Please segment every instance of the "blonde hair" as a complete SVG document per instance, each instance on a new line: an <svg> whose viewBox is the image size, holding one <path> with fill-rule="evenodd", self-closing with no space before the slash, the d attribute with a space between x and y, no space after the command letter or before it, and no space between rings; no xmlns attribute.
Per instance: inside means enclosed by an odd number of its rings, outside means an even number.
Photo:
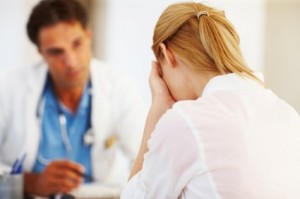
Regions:
<svg viewBox="0 0 300 199"><path fill-rule="evenodd" d="M159 60L164 57L160 48L160 44L163 43L183 61L191 68L202 71L212 71L219 72L222 74L235 73L243 77L248 77L255 80L263 85L262 81L257 78L246 64L243 58L239 45L239 37L231 23L226 18L224 12L215 9L199 3L187 2L189 3L179 3L169 6L161 15L156 25L154 32L152 48L157 59Z"/></svg>

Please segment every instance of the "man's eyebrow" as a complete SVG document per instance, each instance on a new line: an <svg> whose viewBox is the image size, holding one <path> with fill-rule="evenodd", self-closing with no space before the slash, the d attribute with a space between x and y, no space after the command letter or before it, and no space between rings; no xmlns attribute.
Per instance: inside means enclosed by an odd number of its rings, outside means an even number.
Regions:
<svg viewBox="0 0 300 199"><path fill-rule="evenodd" d="M81 35L76 37L71 41L74 42L75 42L83 40L83 36Z"/></svg>

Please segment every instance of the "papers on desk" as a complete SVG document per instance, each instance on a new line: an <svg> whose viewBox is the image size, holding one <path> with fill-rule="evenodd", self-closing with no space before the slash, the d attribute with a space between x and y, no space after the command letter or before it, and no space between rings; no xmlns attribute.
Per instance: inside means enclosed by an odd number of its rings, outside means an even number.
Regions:
<svg viewBox="0 0 300 199"><path fill-rule="evenodd" d="M11 170L11 167L0 163L0 176L2 176L6 174L9 174Z"/></svg>
<svg viewBox="0 0 300 199"><path fill-rule="evenodd" d="M84 184L78 188L78 189L71 192L70 194L74 196L75 196L76 199L119 199L122 189L120 186L106 185L94 183L90 184Z"/></svg>

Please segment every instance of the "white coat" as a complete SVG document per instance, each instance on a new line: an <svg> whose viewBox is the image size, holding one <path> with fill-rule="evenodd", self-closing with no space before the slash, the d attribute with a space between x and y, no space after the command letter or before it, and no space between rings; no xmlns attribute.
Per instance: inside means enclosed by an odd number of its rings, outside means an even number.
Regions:
<svg viewBox="0 0 300 199"><path fill-rule="evenodd" d="M134 82L123 73L107 66L103 63L94 59L91 62L90 72L92 85L92 119L91 123L95 137L94 143L92 147L92 166L93 176L98 182L122 184L127 181L129 170L129 164L136 156L139 146L143 130L146 113L141 97L137 92L137 88ZM41 64L15 71L9 74L2 75L0 81L0 165L11 166L18 156L25 152L27 155L24 167L24 171L31 171L36 161L40 138L41 134L39 121L37 115L38 103L41 97L45 83L47 71L47 65L43 63ZM113 136L117 137L117 142L109 148L105 147L105 141Z"/></svg>
<svg viewBox="0 0 300 199"><path fill-rule="evenodd" d="M300 118L294 109L269 90L264 88L252 80L242 78L234 74L229 74L216 77L210 80L204 90L201 97L193 101L184 101L178 102L162 116L155 128L148 142L149 151L145 155L142 170L131 179L125 188L121 198L126 199L231 199L295 199L300 197Z"/></svg>

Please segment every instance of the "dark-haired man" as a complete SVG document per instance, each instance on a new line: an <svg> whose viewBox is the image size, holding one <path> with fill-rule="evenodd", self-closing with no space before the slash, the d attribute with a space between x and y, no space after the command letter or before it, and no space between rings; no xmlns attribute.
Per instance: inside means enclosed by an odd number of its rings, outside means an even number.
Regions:
<svg viewBox="0 0 300 199"><path fill-rule="evenodd" d="M48 196L58 193L66 193L78 187L82 181L88 182L95 181L105 183L122 183L126 181L129 165L137 151L142 130L144 124L145 112L139 96L136 92L135 84L122 73L106 66L104 63L92 58L91 45L92 33L88 26L87 14L81 4L75 0L42 0L33 9L27 24L27 32L30 39L36 46L44 61L38 65L13 72L0 79L0 165L11 166L18 157L27 154L23 167L25 172L24 177L24 189L27 194L32 195Z"/></svg>

